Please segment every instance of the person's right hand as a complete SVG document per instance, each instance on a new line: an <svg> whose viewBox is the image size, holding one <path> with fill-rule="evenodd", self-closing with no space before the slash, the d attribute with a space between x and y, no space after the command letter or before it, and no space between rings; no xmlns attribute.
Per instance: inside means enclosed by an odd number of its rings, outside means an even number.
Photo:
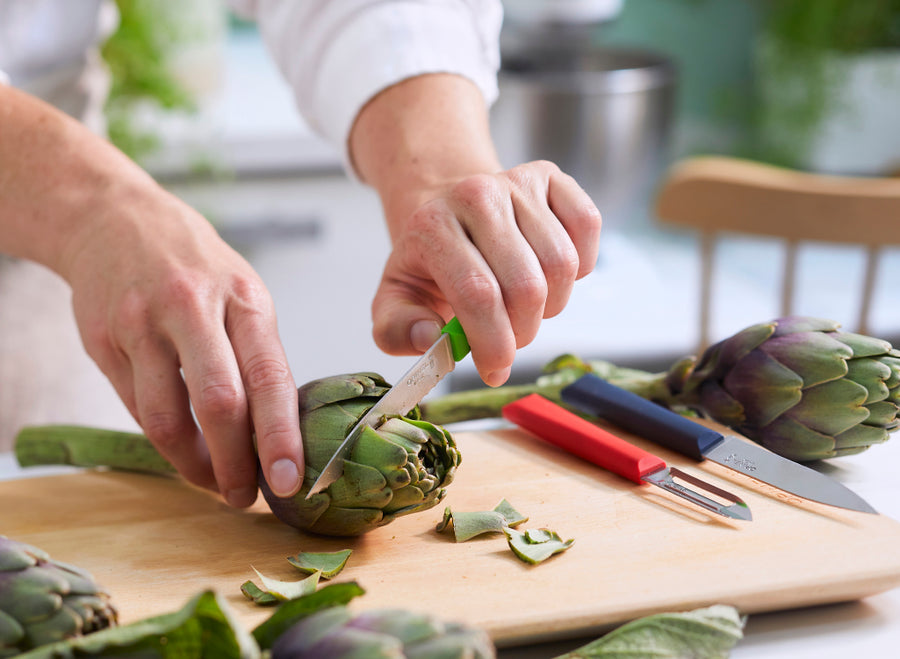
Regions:
<svg viewBox="0 0 900 659"><path fill-rule="evenodd" d="M230 505L244 507L255 501L257 490L257 462L252 439L255 432L261 464L268 482L276 493L286 497L299 490L303 468L296 389L278 336L272 300L259 277L245 260L223 242L203 217L161 189L151 195L143 188L129 202L105 207L108 217L87 221L67 250L62 271L72 287L75 314L85 346L153 444L192 483L219 490Z"/></svg>
<svg viewBox="0 0 900 659"><path fill-rule="evenodd" d="M221 239L206 219L164 189L113 146L51 106L17 89L0 85L0 251L41 263L61 275L72 286L74 310L84 345L156 448L192 483L219 490L230 505L249 506L257 496L257 454L268 484L277 495L289 496L300 490L304 469L297 392L278 334L272 300L256 272Z"/></svg>

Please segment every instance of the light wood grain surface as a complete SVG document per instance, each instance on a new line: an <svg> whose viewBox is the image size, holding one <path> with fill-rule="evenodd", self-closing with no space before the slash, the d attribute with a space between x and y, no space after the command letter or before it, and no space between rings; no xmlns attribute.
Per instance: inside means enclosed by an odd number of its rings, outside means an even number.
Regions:
<svg viewBox="0 0 900 659"><path fill-rule="evenodd" d="M270 613L247 602L239 592L240 584L254 576L251 565L272 578L295 579L301 576L285 559L299 551L354 550L340 580L357 580L368 592L353 604L359 608L402 606L481 625L504 647L541 639L589 635L635 617L665 610L681 610L725 602L750 613L855 599L888 590L900 584L900 523L885 516L846 511L800 500L709 462L699 464L623 433L618 433L692 473L736 492L751 505L754 522L734 521L701 511L649 485L638 486L543 443L518 428L455 434L465 458L444 503L459 511L488 510L504 497L530 518L525 528L548 527L575 541L573 548L535 567L516 560L499 534L459 544L434 531L444 506L407 517L357 539L324 538L307 535L279 523L260 501L249 512L230 509L213 496L173 478L98 471L0 482L0 533L43 547L56 558L88 568L111 592L124 622L175 609L201 588L212 587L225 594L239 616L251 626Z"/></svg>

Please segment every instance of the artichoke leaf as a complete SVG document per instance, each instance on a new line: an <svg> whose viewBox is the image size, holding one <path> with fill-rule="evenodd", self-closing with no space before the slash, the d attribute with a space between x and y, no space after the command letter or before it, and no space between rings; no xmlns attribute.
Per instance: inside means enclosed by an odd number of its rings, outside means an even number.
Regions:
<svg viewBox="0 0 900 659"><path fill-rule="evenodd" d="M847 360L854 356L852 349L837 339L827 334L809 332L778 336L764 343L760 349L774 358L779 363L796 373L802 373L803 387L806 388L843 377L847 374Z"/></svg>
<svg viewBox="0 0 900 659"><path fill-rule="evenodd" d="M78 657L155 658L163 659L197 655L201 647L204 655L225 659L258 659L261 655L260 648L253 638L236 619L223 598L212 591L205 591L193 597L178 611L107 629L77 638L42 646L18 656L22 659L73 659Z"/></svg>
<svg viewBox="0 0 900 659"><path fill-rule="evenodd" d="M533 529L522 531L511 528L504 528L503 530L507 538L508 544L513 553L524 562L534 565L540 563L554 555L570 548L574 542L574 538L563 541L556 532L545 529Z"/></svg>
<svg viewBox="0 0 900 659"><path fill-rule="evenodd" d="M801 401L803 381L799 375L762 351L755 351L747 355L730 370L724 379L724 386L735 398L741 400L748 418L756 419L757 425L764 426Z"/></svg>
<svg viewBox="0 0 900 659"><path fill-rule="evenodd" d="M855 358L863 358L877 356L891 351L892 347L890 343L882 339L854 333L846 332L836 332L835 335L840 341L851 348Z"/></svg>
<svg viewBox="0 0 900 659"><path fill-rule="evenodd" d="M351 548L334 552L300 552L296 555L287 559L295 568L307 574L311 574L318 571L322 579L331 579L342 571L352 552Z"/></svg>
<svg viewBox="0 0 900 659"><path fill-rule="evenodd" d="M816 432L828 435L837 435L868 419L869 411L863 406L867 396L867 389L862 385L846 379L826 383L804 391L802 402L789 410L785 416L795 420Z"/></svg>
<svg viewBox="0 0 900 659"><path fill-rule="evenodd" d="M304 618L330 607L342 607L356 597L363 595L366 591L354 581L326 585L310 595L285 602L265 621L258 626L252 631L252 635L262 650L270 649L275 640L289 628Z"/></svg>
<svg viewBox="0 0 900 659"><path fill-rule="evenodd" d="M595 641L555 659L680 659L686 657L694 659L726 659L733 648L742 637L745 620L734 607L724 605L716 605L688 612L655 614L626 623Z"/></svg>
<svg viewBox="0 0 900 659"><path fill-rule="evenodd" d="M764 428L765 439L764 446L770 450L795 461L802 462L812 460L809 456L813 456L817 459L829 457L835 457L835 438L815 431L788 417L782 417Z"/></svg>
<svg viewBox="0 0 900 659"><path fill-rule="evenodd" d="M241 585L241 593L248 599L258 605L263 606L270 606L280 603L282 600L271 593L261 589L252 581L248 580Z"/></svg>
<svg viewBox="0 0 900 659"><path fill-rule="evenodd" d="M872 403L887 400L890 393L887 384L892 375L891 369L888 365L874 359L855 359L848 362L848 378L866 388L867 392L865 403Z"/></svg>
<svg viewBox="0 0 900 659"><path fill-rule="evenodd" d="M492 511L464 512L453 513L450 507L445 508L443 519L436 527L436 531L441 532L452 528L456 542L464 542L474 537L487 533L501 533L506 527L514 527L529 519L520 513L504 498Z"/></svg>
<svg viewBox="0 0 900 659"><path fill-rule="evenodd" d="M317 589L320 573L319 571L314 571L305 578L298 581L283 581L267 577L261 573L255 568L253 569L265 587L264 591L283 601L295 599L313 593Z"/></svg>

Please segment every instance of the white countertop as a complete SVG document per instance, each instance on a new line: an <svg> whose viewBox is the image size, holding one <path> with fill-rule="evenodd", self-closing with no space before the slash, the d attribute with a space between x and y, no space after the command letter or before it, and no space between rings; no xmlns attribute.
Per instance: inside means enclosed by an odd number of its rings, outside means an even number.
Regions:
<svg viewBox="0 0 900 659"><path fill-rule="evenodd" d="M897 656L900 645L900 588L869 597L861 601L749 616L744 636L732 653L732 659L844 659L855 656L877 659ZM897 471L900 460L900 438L895 437L883 445L875 447L859 455L831 460L823 467L831 475L853 489L882 514L900 521L900 481ZM11 453L0 453L0 480L70 472L72 467L56 467L20 469ZM578 646L575 642L542 645L529 649L519 648L502 650L499 656L520 659L546 659ZM900 551L900 548L888 547L884 551ZM847 562L854 561L854 556L847 556Z"/></svg>

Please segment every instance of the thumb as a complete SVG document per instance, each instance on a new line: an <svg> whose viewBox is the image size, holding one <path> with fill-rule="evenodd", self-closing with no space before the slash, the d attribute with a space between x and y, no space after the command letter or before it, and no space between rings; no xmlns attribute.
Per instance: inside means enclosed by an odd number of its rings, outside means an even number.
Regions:
<svg viewBox="0 0 900 659"><path fill-rule="evenodd" d="M397 298L389 299L376 297L372 307L373 325L373 337L378 347L385 352L392 355L417 355L423 353L439 338L444 321L440 315L429 308L404 299Z"/></svg>

